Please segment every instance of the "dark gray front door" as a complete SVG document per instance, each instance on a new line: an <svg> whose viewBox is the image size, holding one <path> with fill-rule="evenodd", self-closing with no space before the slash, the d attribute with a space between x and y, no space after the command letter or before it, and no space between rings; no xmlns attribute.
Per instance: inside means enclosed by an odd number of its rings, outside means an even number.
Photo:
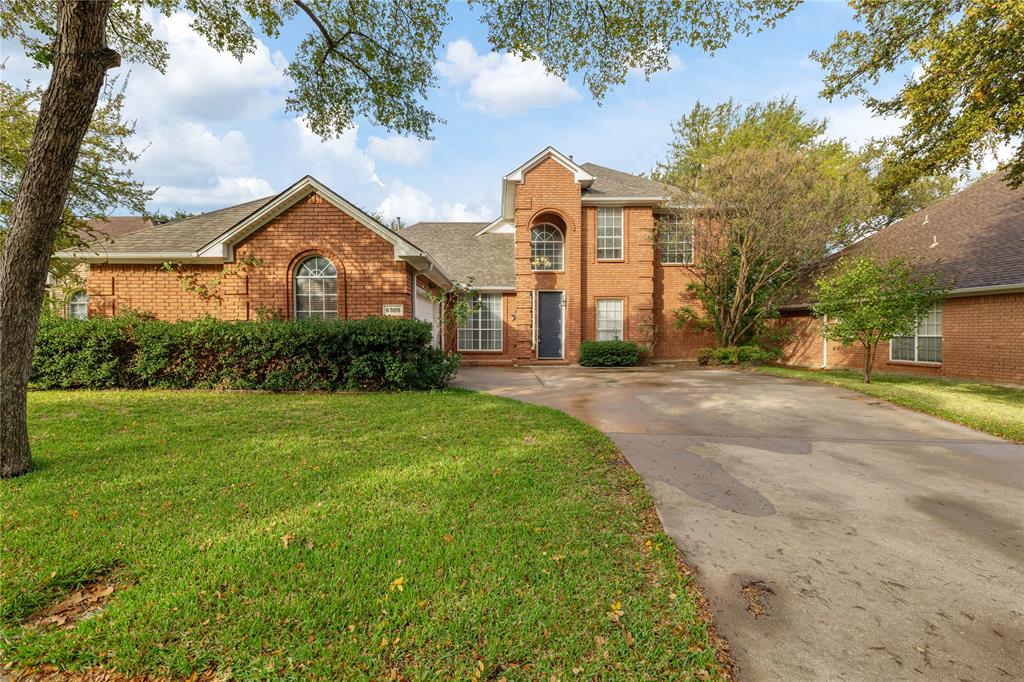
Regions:
<svg viewBox="0 0 1024 682"><path fill-rule="evenodd" d="M538 358L562 358L562 318L563 310L562 306L563 292L538 292Z"/></svg>

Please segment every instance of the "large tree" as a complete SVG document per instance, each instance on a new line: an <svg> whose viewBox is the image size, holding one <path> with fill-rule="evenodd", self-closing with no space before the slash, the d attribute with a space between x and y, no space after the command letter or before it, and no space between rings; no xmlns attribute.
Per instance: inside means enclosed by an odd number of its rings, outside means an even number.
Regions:
<svg viewBox="0 0 1024 682"><path fill-rule="evenodd" d="M901 133L895 137L891 172L885 178L892 192L922 177L965 170L989 157L1000 145L1016 146L1007 164L1009 184L1019 186L1024 178L1024 4L1019 0L918 0L914 2L895 2L891 0L849 0L862 29L839 32L829 49L812 55L827 71L821 95L827 98L859 96L876 115L897 117L905 121ZM910 71L898 92L889 98L870 93L884 74L901 69Z"/></svg>
<svg viewBox="0 0 1024 682"><path fill-rule="evenodd" d="M755 339L782 304L792 296L795 286L811 267L836 247L851 242L860 232L875 199L869 180L854 156L839 164L830 156L822 158L815 149L794 150L783 147L741 149L712 158L698 177L696 186L698 199L687 211L696 227L693 234L694 264L686 266L695 277L691 286L702 308L685 307L677 311L681 324L693 323L701 329L713 331L718 346L739 345Z"/></svg>
<svg viewBox="0 0 1024 682"><path fill-rule="evenodd" d="M147 7L166 14L184 9L194 13L193 28L213 46L240 58L256 46L255 30L276 38L285 22L302 19L310 28L287 68L293 87L286 106L307 119L312 130L321 136L342 134L360 116L393 131L427 137L439 119L424 103L435 81L434 64L448 13L444 0L337 1L331 0L243 0L239 2L201 2L194 0L11 0L0 7L0 38L18 39L30 57L51 69L50 82L42 97L32 143L10 214L8 233L0 259L0 476L18 475L31 466L26 417L27 382L49 258L67 198L75 164L107 71L125 59L166 69L168 53L145 19ZM538 58L558 77L579 71L592 94L599 99L610 86L623 83L631 68L650 74L667 68L671 50L682 43L711 51L725 45L731 37L769 26L799 3L795 0L675 0L669 1L597 0L588 4L569 0L475 0L492 46L526 58Z"/></svg>

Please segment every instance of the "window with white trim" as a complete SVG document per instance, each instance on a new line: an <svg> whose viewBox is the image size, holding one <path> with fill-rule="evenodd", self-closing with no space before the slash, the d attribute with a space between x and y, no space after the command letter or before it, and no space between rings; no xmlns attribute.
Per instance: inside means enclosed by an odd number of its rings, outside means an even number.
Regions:
<svg viewBox="0 0 1024 682"><path fill-rule="evenodd" d="M559 271L563 269L563 239L561 231L551 224L543 224L535 227L531 230L531 266L533 271Z"/></svg>
<svg viewBox="0 0 1024 682"><path fill-rule="evenodd" d="M68 317L72 319L78 319L83 320L88 319L88 297L87 293L83 291L78 291L68 300L67 309Z"/></svg>
<svg viewBox="0 0 1024 682"><path fill-rule="evenodd" d="M324 256L313 256L306 259L296 268L294 279L295 303L295 319L338 319L337 289L337 272L335 266Z"/></svg>
<svg viewBox="0 0 1024 682"><path fill-rule="evenodd" d="M676 214L664 214L658 216L658 241L661 264L694 264L693 228L691 222Z"/></svg>
<svg viewBox="0 0 1024 682"><path fill-rule="evenodd" d="M597 299L596 304L596 337L598 341L623 339L623 299Z"/></svg>
<svg viewBox="0 0 1024 682"><path fill-rule="evenodd" d="M941 363L942 359L942 304L937 302L927 314L918 321L912 334L892 338L890 342L890 359L899 361Z"/></svg>
<svg viewBox="0 0 1024 682"><path fill-rule="evenodd" d="M470 300L472 312L458 328L458 351L502 351L502 295L491 293L475 293Z"/></svg>
<svg viewBox="0 0 1024 682"><path fill-rule="evenodd" d="M597 208L596 213L596 234L597 250L596 255L598 260L623 260L623 210L620 206L614 208Z"/></svg>

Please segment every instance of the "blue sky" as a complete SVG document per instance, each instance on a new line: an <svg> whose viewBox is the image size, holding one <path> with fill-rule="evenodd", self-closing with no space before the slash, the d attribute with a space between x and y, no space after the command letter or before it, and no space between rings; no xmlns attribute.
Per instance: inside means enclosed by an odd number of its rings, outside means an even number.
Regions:
<svg viewBox="0 0 1024 682"><path fill-rule="evenodd" d="M783 95L794 96L811 115L830 119L830 134L859 143L874 135L896 132L896 122L875 119L856 101L825 102L817 97L823 72L808 56L812 50L825 48L839 29L853 27L852 12L840 2L807 2L769 32L737 40L711 58L699 50L675 49L672 71L653 76L648 83L639 75L611 92L599 106L575 77L564 83L544 73L542 67L489 51L479 15L456 3L438 58L439 88L430 95L429 106L446 120L429 143L398 137L364 123L340 139L322 142L283 107L289 84L281 72L300 38L311 28L298 16L277 41L265 41L241 64L208 48L188 27L188 16L154 17L158 34L169 42L171 58L167 76L138 65L125 65L116 73L130 73L125 113L137 120L136 148L143 151L136 175L158 190L151 210L210 210L279 191L307 173L314 175L357 205L411 223L420 220L488 220L496 216L500 177L549 144L574 157L631 172L648 172L663 155L671 136L670 125L700 100L709 105L732 97L746 103ZM45 80L47 74L32 69L14 44L2 44L5 80ZM900 83L895 75L882 84L883 91Z"/></svg>

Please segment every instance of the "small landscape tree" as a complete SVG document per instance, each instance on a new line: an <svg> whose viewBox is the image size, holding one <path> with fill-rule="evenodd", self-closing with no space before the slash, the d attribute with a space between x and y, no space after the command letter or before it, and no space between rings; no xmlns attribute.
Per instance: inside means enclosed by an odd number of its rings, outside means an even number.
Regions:
<svg viewBox="0 0 1024 682"><path fill-rule="evenodd" d="M918 274L907 260L895 258L882 263L865 256L842 258L830 273L818 279L815 284L813 314L822 318L825 337L848 346L858 343L863 347L865 357L863 373L864 382L869 384L878 343L912 332L917 323L934 304L942 300L946 293L932 274Z"/></svg>

